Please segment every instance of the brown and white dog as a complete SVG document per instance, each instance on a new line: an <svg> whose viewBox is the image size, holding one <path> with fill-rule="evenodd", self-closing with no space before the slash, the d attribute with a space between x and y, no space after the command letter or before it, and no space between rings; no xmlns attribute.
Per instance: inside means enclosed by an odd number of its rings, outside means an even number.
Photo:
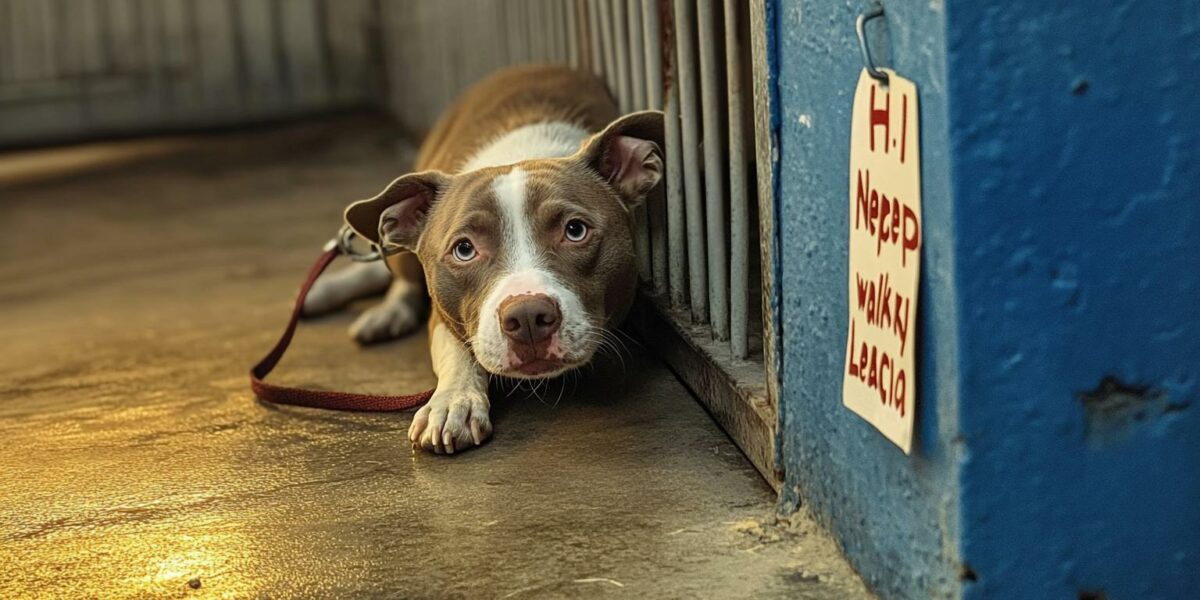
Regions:
<svg viewBox="0 0 1200 600"><path fill-rule="evenodd" d="M417 327L427 300L431 297L430 346L438 386L430 401L415 414L408 433L412 443L432 452L449 453L483 443L491 434L487 374L523 379L551 378L589 362L607 331L621 322L633 302L637 283L632 227L632 209L646 198L662 177L663 116L654 110L621 117L604 84L592 75L559 67L530 66L507 69L474 86L439 119L420 149L415 172L396 179L376 197L351 204L344 215L348 224L360 235L385 248L404 248L392 262L392 273L381 263L358 264L318 280L304 307L307 315L330 311L360 296L387 290L385 301L365 312L351 327L352 336L365 343L401 336Z"/></svg>

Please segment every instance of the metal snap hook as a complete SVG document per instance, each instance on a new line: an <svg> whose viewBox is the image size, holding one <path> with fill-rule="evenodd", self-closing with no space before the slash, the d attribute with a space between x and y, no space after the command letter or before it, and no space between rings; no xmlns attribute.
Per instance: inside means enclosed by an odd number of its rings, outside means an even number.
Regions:
<svg viewBox="0 0 1200 600"><path fill-rule="evenodd" d="M878 5L859 15L856 20L856 31L865 68L869 75L882 83L886 86L889 80L887 73L880 70L875 66L871 55L866 37L865 28L867 21L884 16L884 8Z"/></svg>
<svg viewBox="0 0 1200 600"><path fill-rule="evenodd" d="M349 225L343 225L335 238L328 243L327 247L331 245L336 246L342 254L356 262L372 262L405 251L401 248L384 248L372 243L369 251L365 252L360 251L354 247L353 240L358 236Z"/></svg>

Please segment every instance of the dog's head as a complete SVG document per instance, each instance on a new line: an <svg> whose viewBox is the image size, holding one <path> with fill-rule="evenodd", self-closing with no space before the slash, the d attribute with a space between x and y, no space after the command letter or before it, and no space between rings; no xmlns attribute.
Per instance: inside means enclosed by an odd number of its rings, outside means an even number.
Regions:
<svg viewBox="0 0 1200 600"><path fill-rule="evenodd" d="M618 324L632 305L638 277L634 250L632 210L650 194L662 177L663 116L657 111L648 111L624 116L584 142L576 154L563 158L533 160L452 175L429 170L400 177L374 198L355 203L346 210L346 221L361 235L384 247L401 247L415 252L422 262L435 308L459 337L468 343L478 362L490 373L520 378L548 378L588 362L603 341L604 330Z"/></svg>

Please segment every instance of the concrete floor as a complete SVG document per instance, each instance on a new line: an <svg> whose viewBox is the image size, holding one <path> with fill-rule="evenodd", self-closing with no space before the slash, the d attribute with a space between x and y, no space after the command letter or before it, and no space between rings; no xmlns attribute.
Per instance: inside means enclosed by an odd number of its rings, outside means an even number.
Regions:
<svg viewBox="0 0 1200 600"><path fill-rule="evenodd" d="M248 393L246 369L277 335L301 276L351 200L369 196L399 172L406 156L374 122L354 118L323 126L200 138L180 152L92 172L79 163L49 179L0 187L0 587L0 597L531 597L854 598L867 593L828 539L806 520L775 521L773 495L712 420L664 368L633 346L623 364L607 361L579 385L544 389L542 401L523 392L495 401L495 439L480 449L447 458L413 453L404 437L409 414L368 415L265 406ZM275 381L376 392L410 392L432 385L423 336L363 350L344 334L351 312L305 324Z"/></svg>

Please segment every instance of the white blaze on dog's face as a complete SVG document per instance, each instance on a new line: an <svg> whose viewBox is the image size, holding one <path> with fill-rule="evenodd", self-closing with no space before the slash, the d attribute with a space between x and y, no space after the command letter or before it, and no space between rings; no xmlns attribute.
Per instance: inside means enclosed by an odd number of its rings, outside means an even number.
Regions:
<svg viewBox="0 0 1200 600"><path fill-rule="evenodd" d="M478 363L491 373L518 378L549 378L589 361L602 341L601 331L619 324L631 306L638 282L632 230L632 209L660 182L663 166L661 153L662 113L648 112L626 116L586 141L578 153L564 158L531 160L452 175L428 171L402 177L376 198L351 205L346 218L357 231L387 246L401 246L415 251L422 262L435 309L459 338L467 342Z"/></svg>

